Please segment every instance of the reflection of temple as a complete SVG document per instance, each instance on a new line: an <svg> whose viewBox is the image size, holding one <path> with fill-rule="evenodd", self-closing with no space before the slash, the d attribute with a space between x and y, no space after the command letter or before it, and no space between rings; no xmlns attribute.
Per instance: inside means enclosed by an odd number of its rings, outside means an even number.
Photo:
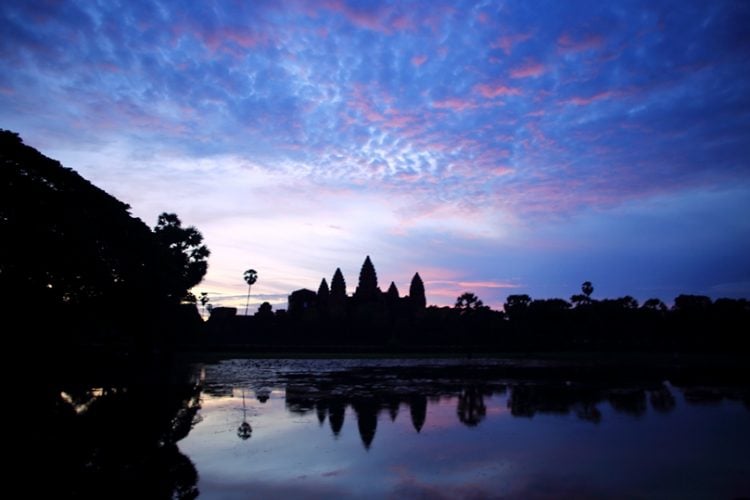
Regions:
<svg viewBox="0 0 750 500"><path fill-rule="evenodd" d="M342 380L335 386L330 380L311 385L287 384L286 403L288 411L300 414L315 412L322 426L328 417L330 429L337 438L343 427L347 407L351 408L357 422L357 427L364 447L369 450L374 442L380 412L395 422L401 405L408 406L412 425L417 434L423 429L427 419L429 398L455 397L457 421L468 427L477 427L487 418L486 398L507 393L507 405L513 417L531 417L538 413L549 414L574 414L582 420L597 423L603 417L598 405L606 402L616 411L638 416L645 412L649 400L656 411L665 412L674 408L675 400L668 386L659 383L651 384L646 387L604 387L597 385L575 384L565 381L529 382L511 384L473 383L462 386L436 381L425 387L409 389L400 384L375 386L369 390L353 371L348 381Z"/></svg>

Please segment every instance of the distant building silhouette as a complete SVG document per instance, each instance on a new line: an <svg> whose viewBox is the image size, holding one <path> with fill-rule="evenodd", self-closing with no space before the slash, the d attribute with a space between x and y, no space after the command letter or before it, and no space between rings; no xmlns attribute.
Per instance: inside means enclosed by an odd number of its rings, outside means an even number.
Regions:
<svg viewBox="0 0 750 500"><path fill-rule="evenodd" d="M293 292L288 296L288 310L289 314L294 315L303 313L306 310L317 306L318 294L312 290L306 289L301 289Z"/></svg>
<svg viewBox="0 0 750 500"><path fill-rule="evenodd" d="M330 307L332 312L343 313L345 309L347 296L345 279L339 267L337 268L334 273L331 283L329 302Z"/></svg>
<svg viewBox="0 0 750 500"><path fill-rule="evenodd" d="M412 306L416 310L420 310L426 308L426 298L424 284L418 272L412 278L409 291L409 296Z"/></svg>
<svg viewBox="0 0 750 500"><path fill-rule="evenodd" d="M359 302L371 302L379 299L381 295L377 280L377 274L369 256L367 256L362 266L359 277L359 282L355 292L354 297Z"/></svg>
<svg viewBox="0 0 750 500"><path fill-rule="evenodd" d="M323 278L319 286L317 294L317 301L318 307L324 310L328 310L330 291L327 282L325 278Z"/></svg>

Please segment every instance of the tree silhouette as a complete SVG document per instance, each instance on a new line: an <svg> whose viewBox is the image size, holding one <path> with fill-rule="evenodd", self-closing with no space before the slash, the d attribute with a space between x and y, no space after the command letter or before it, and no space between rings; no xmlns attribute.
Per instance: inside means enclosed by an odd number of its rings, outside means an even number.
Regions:
<svg viewBox="0 0 750 500"><path fill-rule="evenodd" d="M207 259L211 252L202 244L203 238L200 232L193 226L183 227L179 217L173 213L161 213L158 218L157 224L154 228L154 236L165 254L170 270L171 291L175 299L180 300L188 295L188 290L199 283L207 271Z"/></svg>
<svg viewBox="0 0 750 500"><path fill-rule="evenodd" d="M244 389L243 387L242 391L243 417L242 422L238 428L237 433L238 437L244 441L250 438L252 433L251 425L247 421Z"/></svg>
<svg viewBox="0 0 750 500"><path fill-rule="evenodd" d="M248 285L248 294L247 298L246 305L245 315L247 315L249 304L250 294L251 290L251 286L257 282L257 272L253 269L249 269L244 272L243 276L244 280Z"/></svg>
<svg viewBox="0 0 750 500"><path fill-rule="evenodd" d="M511 319L515 319L523 315L527 311L532 300L530 296L526 294L516 294L507 296L504 306L504 311Z"/></svg>
<svg viewBox="0 0 750 500"><path fill-rule="evenodd" d="M162 214L155 231L129 213L130 207L92 184L77 173L24 144L17 134L0 129L0 287L6 295L5 307L28 323L25 328L38 332L33 338L35 343L43 342L50 346L64 343L79 344L104 336L111 340L115 331L131 340L138 339L137 348L147 348L147 343L165 338L183 309L177 307L190 288L200 282L207 268L208 249L202 243L202 235L194 228L183 228L175 214Z"/></svg>
<svg viewBox="0 0 750 500"><path fill-rule="evenodd" d="M590 281L586 281L581 285L581 289L584 295L589 299L594 290L594 288L591 282Z"/></svg>
<svg viewBox="0 0 750 500"><path fill-rule="evenodd" d="M416 310L420 310L426 308L426 298L424 284L418 272L415 274L411 281L409 292L409 297L412 305Z"/></svg>
<svg viewBox="0 0 750 500"><path fill-rule="evenodd" d="M483 302L474 294L470 292L465 292L457 298L454 308L460 310L462 314L468 312L478 310L484 307Z"/></svg>
<svg viewBox="0 0 750 500"><path fill-rule="evenodd" d="M199 300L203 310L203 313L205 316L206 306L210 300L210 299L207 292L201 292L200 294L200 298Z"/></svg>
<svg viewBox="0 0 750 500"><path fill-rule="evenodd" d="M663 313L667 311L667 307L664 302L657 298L651 298L646 300L643 304L641 308L647 310L655 311Z"/></svg>
<svg viewBox="0 0 750 500"><path fill-rule="evenodd" d="M462 390L458 396L457 415L460 421L467 426L474 427L478 425L486 416L486 408L483 395L479 389L475 387L467 387Z"/></svg>

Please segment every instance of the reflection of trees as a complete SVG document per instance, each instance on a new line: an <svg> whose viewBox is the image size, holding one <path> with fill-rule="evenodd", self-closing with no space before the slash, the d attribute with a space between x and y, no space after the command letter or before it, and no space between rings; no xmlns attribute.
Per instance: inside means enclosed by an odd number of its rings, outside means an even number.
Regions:
<svg viewBox="0 0 750 500"><path fill-rule="evenodd" d="M473 385L462 390L458 397L457 414L460 421L464 424L470 427L476 426L486 417L486 408L483 395L478 388Z"/></svg>
<svg viewBox="0 0 750 500"><path fill-rule="evenodd" d="M55 433L46 433L37 460L38 471L44 473L46 486L58 490L48 497L101 498L111 496L126 498L142 496L147 491L150 498L196 498L198 475L193 463L179 451L176 443L187 435L196 421L200 405L199 386L186 380L178 382L165 380L161 374L149 373L137 383L130 383L119 377L116 385L102 384L105 388L94 390L81 390L74 387L50 386L34 404L39 414L45 416L44 428L55 428Z"/></svg>
<svg viewBox="0 0 750 500"><path fill-rule="evenodd" d="M620 412L626 413L638 417L643 415L646 410L646 402L645 391L642 389L626 389L609 392L608 400L614 409Z"/></svg>
<svg viewBox="0 0 750 500"><path fill-rule="evenodd" d="M652 407L657 411L662 413L666 413L674 409L676 404L674 396L672 394L666 386L662 384L661 386L649 392L649 399Z"/></svg>
<svg viewBox="0 0 750 500"><path fill-rule="evenodd" d="M247 421L245 396L244 389L242 389L242 404L243 418L242 422L238 428L237 433L238 437L243 440L247 440L251 437L252 431L251 425Z"/></svg>

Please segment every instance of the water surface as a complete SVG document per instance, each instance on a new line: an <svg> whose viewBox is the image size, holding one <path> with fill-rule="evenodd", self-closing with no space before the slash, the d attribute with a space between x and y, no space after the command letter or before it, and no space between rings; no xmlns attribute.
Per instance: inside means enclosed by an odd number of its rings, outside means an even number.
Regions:
<svg viewBox="0 0 750 500"><path fill-rule="evenodd" d="M201 498L355 497L377 498L731 498L750 495L750 420L748 388L721 377L699 377L671 369L609 369L487 360L231 360L200 366L200 406L192 429L177 447L196 467Z"/></svg>

